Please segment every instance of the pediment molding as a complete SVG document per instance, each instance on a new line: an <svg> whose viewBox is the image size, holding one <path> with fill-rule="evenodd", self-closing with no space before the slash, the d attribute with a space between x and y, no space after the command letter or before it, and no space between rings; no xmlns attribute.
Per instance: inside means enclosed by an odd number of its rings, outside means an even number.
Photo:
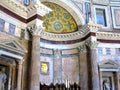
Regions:
<svg viewBox="0 0 120 90"><path fill-rule="evenodd" d="M99 63L99 67L101 68L108 69L116 69L120 67L120 64L119 64L116 62L112 60L108 59L109 60L105 60Z"/></svg>
<svg viewBox="0 0 120 90"><path fill-rule="evenodd" d="M15 40L3 40L5 41L0 41L0 49L3 50L17 54L24 55L26 52L27 54L27 51L22 45L19 41Z"/></svg>

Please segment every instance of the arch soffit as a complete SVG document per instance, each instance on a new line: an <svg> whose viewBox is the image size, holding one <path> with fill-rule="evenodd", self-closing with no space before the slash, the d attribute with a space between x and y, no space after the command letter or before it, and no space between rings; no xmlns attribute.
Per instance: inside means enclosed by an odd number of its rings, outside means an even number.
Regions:
<svg viewBox="0 0 120 90"><path fill-rule="evenodd" d="M74 4L72 4L74 3L69 0L39 0L42 2L49 2L57 4L61 6L67 10L73 17L75 20L77 24L77 26L80 26L85 24L85 21L82 15L82 14L78 9ZM72 7L72 8L71 9L71 7Z"/></svg>

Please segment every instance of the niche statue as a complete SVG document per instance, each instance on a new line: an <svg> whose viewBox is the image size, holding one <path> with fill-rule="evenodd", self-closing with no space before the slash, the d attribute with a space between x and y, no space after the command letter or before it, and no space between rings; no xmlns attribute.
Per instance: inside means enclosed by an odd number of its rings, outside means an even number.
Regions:
<svg viewBox="0 0 120 90"><path fill-rule="evenodd" d="M5 73L5 69L4 68L0 68L0 90L5 90L5 84L7 76Z"/></svg>
<svg viewBox="0 0 120 90"><path fill-rule="evenodd" d="M110 85L107 81L108 80L104 80L103 83L103 90L111 90Z"/></svg>

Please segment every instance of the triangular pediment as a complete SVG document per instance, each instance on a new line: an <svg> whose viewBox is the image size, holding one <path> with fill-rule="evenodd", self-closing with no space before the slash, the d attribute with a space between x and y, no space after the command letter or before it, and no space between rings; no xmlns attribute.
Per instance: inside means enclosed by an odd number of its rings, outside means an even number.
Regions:
<svg viewBox="0 0 120 90"><path fill-rule="evenodd" d="M103 61L99 63L99 67L104 68L116 68L120 67L120 65L116 62L112 60L108 59L109 60L103 60Z"/></svg>
<svg viewBox="0 0 120 90"><path fill-rule="evenodd" d="M14 48L17 48L14 42L11 42L4 44Z"/></svg>
<svg viewBox="0 0 120 90"><path fill-rule="evenodd" d="M6 40L4 41L0 41L0 47L3 48L13 51L16 51L26 53L27 51L22 45L19 41L13 40L8 40L10 41Z"/></svg>
<svg viewBox="0 0 120 90"><path fill-rule="evenodd" d="M109 62L105 62L107 63L104 63L104 65L114 65L114 63Z"/></svg>

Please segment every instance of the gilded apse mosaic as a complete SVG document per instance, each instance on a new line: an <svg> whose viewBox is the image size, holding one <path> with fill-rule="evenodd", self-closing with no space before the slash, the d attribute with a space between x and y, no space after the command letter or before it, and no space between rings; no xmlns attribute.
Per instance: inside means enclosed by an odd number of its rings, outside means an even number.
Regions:
<svg viewBox="0 0 120 90"><path fill-rule="evenodd" d="M73 18L71 14L66 10L60 6L59 6L56 4L46 2L42 3L45 4L47 6L52 9L52 13L51 11L50 13L43 17L43 22L44 20L43 25L45 28L46 26L46 32L54 33L59 34L69 33L77 31L77 27L76 23Z"/></svg>

